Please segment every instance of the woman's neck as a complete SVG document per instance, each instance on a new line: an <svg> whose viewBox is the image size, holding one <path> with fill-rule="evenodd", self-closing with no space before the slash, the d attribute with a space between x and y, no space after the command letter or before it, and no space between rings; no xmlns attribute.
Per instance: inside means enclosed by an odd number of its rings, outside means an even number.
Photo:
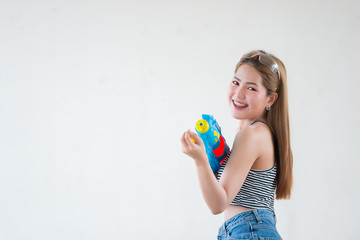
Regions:
<svg viewBox="0 0 360 240"><path fill-rule="evenodd" d="M238 131L240 131L254 122L258 120L266 121L265 117L260 117L256 119L247 119L239 120L239 124Z"/></svg>

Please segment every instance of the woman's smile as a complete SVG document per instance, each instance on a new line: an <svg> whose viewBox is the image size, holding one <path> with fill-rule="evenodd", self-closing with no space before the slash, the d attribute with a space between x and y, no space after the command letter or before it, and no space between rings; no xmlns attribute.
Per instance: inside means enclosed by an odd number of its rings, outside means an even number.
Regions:
<svg viewBox="0 0 360 240"><path fill-rule="evenodd" d="M246 104L240 103L242 102L236 102L238 101L233 100L233 104L234 108L238 110L242 110L248 107L248 105Z"/></svg>

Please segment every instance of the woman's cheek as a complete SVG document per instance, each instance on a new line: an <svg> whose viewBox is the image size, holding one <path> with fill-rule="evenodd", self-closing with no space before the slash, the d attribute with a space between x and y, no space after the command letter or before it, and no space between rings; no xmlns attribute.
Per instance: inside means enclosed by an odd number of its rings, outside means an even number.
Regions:
<svg viewBox="0 0 360 240"><path fill-rule="evenodd" d="M228 99L231 99L233 94L233 89L231 85L229 85L227 91Z"/></svg>

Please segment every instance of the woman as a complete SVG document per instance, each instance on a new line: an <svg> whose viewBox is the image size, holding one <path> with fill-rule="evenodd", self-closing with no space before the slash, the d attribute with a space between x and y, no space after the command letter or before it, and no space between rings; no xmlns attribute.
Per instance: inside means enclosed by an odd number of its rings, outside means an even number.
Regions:
<svg viewBox="0 0 360 240"><path fill-rule="evenodd" d="M219 230L218 239L281 239L276 227L276 219L274 209L274 197L276 191L276 199L286 199L290 198L292 183L292 170L293 160L290 142L286 71L284 64L276 57L261 50L246 53L240 60L235 69L235 74L228 87L228 101L232 117L239 120L239 128L237 129L231 153L217 173L214 175L209 164L203 142L197 135L189 130L184 133L181 140L183 152L193 158L195 163L201 190L206 203L213 214L218 214L224 212L225 221ZM195 143L190 138L194 139Z"/></svg>

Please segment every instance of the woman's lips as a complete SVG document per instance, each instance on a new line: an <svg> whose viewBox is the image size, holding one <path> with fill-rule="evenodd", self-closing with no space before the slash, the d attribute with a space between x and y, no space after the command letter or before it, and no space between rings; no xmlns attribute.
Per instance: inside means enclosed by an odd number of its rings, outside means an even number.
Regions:
<svg viewBox="0 0 360 240"><path fill-rule="evenodd" d="M233 105L235 109L240 110L247 108L249 106L246 104L242 104L244 103L237 102L233 100L232 103L233 101Z"/></svg>

